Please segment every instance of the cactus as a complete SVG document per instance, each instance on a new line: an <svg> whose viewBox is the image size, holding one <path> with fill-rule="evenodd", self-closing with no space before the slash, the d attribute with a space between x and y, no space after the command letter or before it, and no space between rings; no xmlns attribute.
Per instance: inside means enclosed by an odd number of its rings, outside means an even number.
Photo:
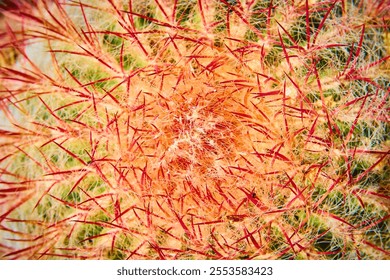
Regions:
<svg viewBox="0 0 390 280"><path fill-rule="evenodd" d="M330 1L156 0L83 0L77 1L35 0L2 5L0 65L0 259L390 259L389 220L390 216L389 119L389 8L384 1L334 0Z"/></svg>

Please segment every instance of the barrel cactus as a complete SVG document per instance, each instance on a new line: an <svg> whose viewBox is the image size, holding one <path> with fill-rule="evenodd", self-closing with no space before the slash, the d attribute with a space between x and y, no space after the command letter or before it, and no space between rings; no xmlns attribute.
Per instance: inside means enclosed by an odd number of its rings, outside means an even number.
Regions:
<svg viewBox="0 0 390 280"><path fill-rule="evenodd" d="M390 216L389 117L390 70L389 57L389 6L383 1L346 0L342 1L216 0L30 0L1 3L0 87L0 259L390 259L389 220Z"/></svg>

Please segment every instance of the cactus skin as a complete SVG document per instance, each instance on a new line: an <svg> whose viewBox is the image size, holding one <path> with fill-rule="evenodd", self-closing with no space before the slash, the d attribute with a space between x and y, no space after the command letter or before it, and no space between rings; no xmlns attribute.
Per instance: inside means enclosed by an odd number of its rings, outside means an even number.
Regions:
<svg viewBox="0 0 390 280"><path fill-rule="evenodd" d="M324 1L132 0L128 1L114 0L52 1L34 0L3 9L0 59L0 259L390 259L389 217L390 193L389 144L389 9L382 1Z"/></svg>

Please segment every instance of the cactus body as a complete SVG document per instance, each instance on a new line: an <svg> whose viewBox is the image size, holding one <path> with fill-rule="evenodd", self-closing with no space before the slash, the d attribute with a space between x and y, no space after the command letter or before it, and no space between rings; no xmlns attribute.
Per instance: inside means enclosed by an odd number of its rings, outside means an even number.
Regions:
<svg viewBox="0 0 390 280"><path fill-rule="evenodd" d="M389 220L390 182L389 155L389 10L384 1L284 1L147 0L58 1L34 0L3 8L0 61L0 258L9 259L388 259L390 254Z"/></svg>

